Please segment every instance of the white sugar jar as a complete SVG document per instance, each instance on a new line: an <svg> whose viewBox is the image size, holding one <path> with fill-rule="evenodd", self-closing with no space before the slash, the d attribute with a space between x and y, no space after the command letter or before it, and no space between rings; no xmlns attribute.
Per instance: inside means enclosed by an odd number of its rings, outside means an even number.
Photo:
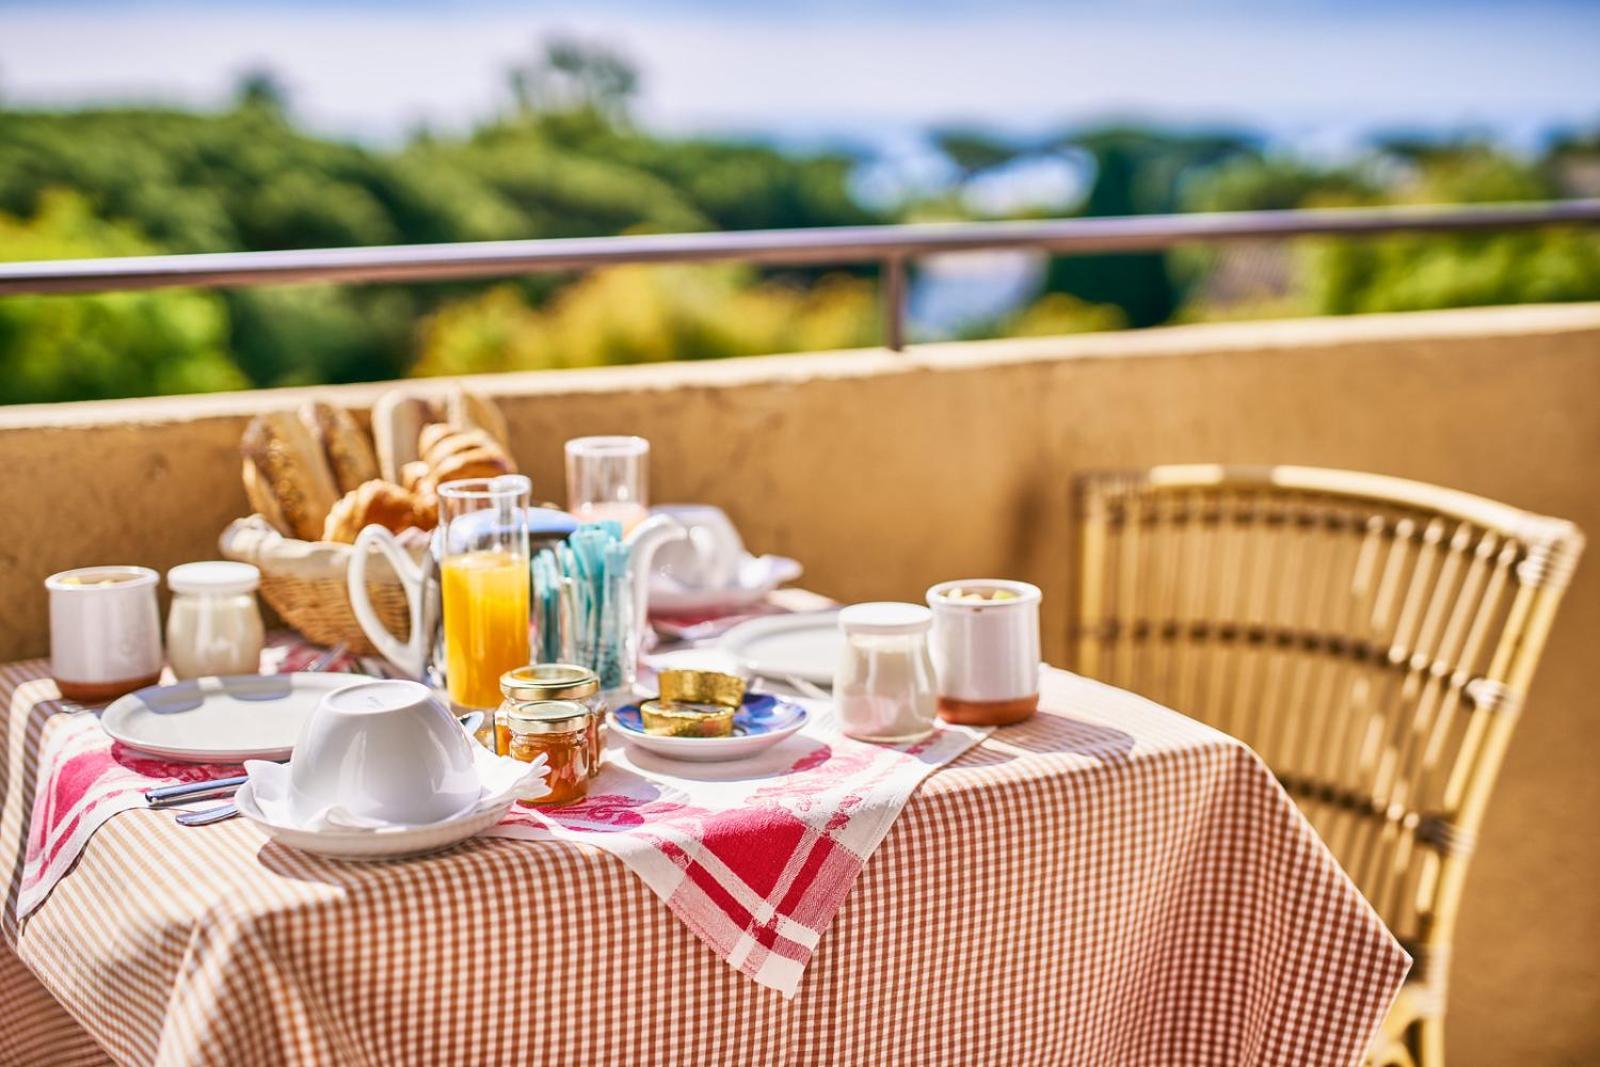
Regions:
<svg viewBox="0 0 1600 1067"><path fill-rule="evenodd" d="M933 619L928 607L887 601L850 605L839 613L839 624L845 639L835 678L833 696L843 733L861 740L886 743L910 742L931 734L937 713L936 683L927 636Z"/></svg>
<svg viewBox="0 0 1600 1067"><path fill-rule="evenodd" d="M257 674L260 670L260 657L264 640L263 625L255 594L260 578L258 568L241 562L207 561L179 565L168 572L167 581L173 596L167 623L167 657L174 673L180 680L211 675Z"/></svg>

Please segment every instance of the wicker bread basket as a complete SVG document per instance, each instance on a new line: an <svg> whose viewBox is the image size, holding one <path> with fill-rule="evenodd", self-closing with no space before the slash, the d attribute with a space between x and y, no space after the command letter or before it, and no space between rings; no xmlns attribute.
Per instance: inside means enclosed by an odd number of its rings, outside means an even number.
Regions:
<svg viewBox="0 0 1600 1067"><path fill-rule="evenodd" d="M219 540L223 558L253 564L261 571L260 591L267 602L287 625L315 644L329 647L343 643L353 654L370 655L377 651L364 634L351 606L347 586L347 568L354 546L335 542L307 542L284 537L257 514L231 523ZM402 643L409 638L409 609L403 586L384 557L376 552L367 567L367 586L372 605L383 624ZM408 547L419 560L426 545L420 537Z"/></svg>

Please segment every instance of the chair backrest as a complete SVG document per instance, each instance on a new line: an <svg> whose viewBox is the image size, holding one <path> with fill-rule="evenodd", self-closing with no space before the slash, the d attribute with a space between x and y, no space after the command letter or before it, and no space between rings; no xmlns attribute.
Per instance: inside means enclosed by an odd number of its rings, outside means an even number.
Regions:
<svg viewBox="0 0 1600 1067"><path fill-rule="evenodd" d="M1272 768L1389 926L1418 956L1419 970L1442 970L1469 852L1553 615L1584 545L1575 526L1460 492L1392 478L1316 468L1173 466L1084 476L1078 482L1080 572L1072 630L1076 670L1136 691L1209 723L1249 743Z"/></svg>

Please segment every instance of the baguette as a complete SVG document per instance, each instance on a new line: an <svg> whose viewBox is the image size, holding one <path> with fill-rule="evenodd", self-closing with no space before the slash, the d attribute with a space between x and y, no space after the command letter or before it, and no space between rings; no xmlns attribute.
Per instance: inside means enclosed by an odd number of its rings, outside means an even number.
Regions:
<svg viewBox="0 0 1600 1067"><path fill-rule="evenodd" d="M245 490L252 509L280 534L290 537L294 536L292 527L279 504L258 472L256 465L248 459L242 461L242 478Z"/></svg>
<svg viewBox="0 0 1600 1067"><path fill-rule="evenodd" d="M255 416L247 427L240 445L247 468L254 468L246 477L246 489L262 514L287 536L313 542L320 538L327 514L340 496L320 445L294 412L278 411Z"/></svg>
<svg viewBox="0 0 1600 1067"><path fill-rule="evenodd" d="M379 468L372 444L347 410L322 402L310 402L299 408L298 416L320 443L340 493L347 493L379 477Z"/></svg>
<svg viewBox="0 0 1600 1067"><path fill-rule="evenodd" d="M420 433L424 426L438 421L438 414L433 405L407 389L391 389L382 394L374 404L371 415L373 435L380 474L384 480L398 484L405 464L419 458L418 443Z"/></svg>

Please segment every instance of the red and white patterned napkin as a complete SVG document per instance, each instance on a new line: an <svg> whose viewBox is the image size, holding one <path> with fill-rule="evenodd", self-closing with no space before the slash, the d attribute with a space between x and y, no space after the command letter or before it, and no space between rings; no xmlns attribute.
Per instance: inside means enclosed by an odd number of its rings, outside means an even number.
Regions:
<svg viewBox="0 0 1600 1067"><path fill-rule="evenodd" d="M804 729L758 756L726 764L692 764L666 760L612 743L608 764L582 803L544 810L517 808L487 835L516 838L555 838L588 843L616 855L720 958L755 981L793 997L807 962L866 863L922 779L981 740L989 731L942 725L926 739L897 747L856 742L840 733L829 704L805 701L812 718Z"/></svg>
<svg viewBox="0 0 1600 1067"><path fill-rule="evenodd" d="M112 740L100 727L98 711L69 712L67 705L55 700L62 712L48 720L40 745L35 799L28 830L22 881L17 902L18 920L34 910L75 862L96 830L118 813L145 806L143 791L157 786L242 775L240 765L171 761L137 752ZM263 653L263 670L280 673L303 670L317 660L323 651L288 635L275 639ZM324 665L325 670L347 670L354 666L348 656ZM223 801L209 799L198 804L206 807Z"/></svg>

